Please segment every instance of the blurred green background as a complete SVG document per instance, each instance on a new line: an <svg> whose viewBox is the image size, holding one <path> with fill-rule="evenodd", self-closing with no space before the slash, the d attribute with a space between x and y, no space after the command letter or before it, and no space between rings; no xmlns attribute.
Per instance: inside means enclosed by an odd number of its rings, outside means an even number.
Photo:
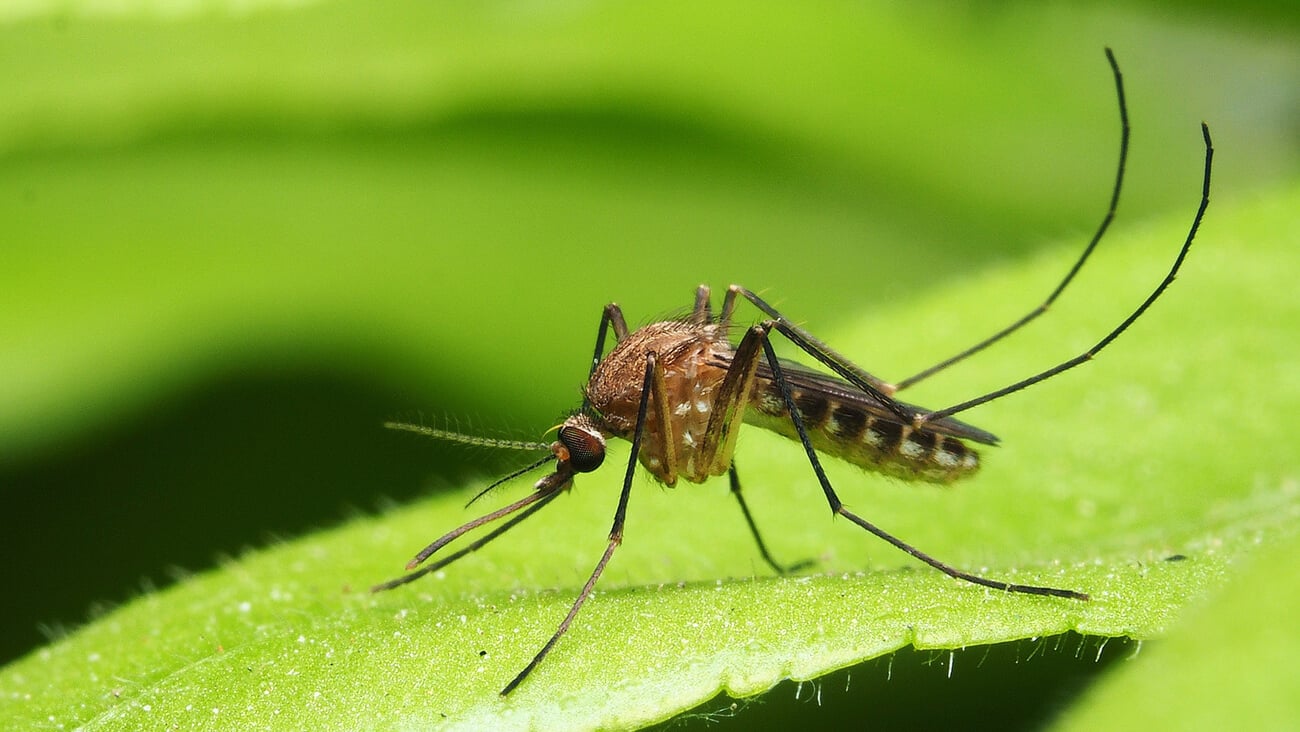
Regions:
<svg viewBox="0 0 1300 732"><path fill-rule="evenodd" d="M6 596L0 663L20 656L90 614L275 537L296 535L499 468L501 456L440 446L381 430L383 419L426 415L478 433L534 438L576 404L602 305L616 299L635 324L687 307L696 284L745 283L819 331L892 299L947 283L1073 235L1084 241L1106 204L1117 145L1115 97L1101 48L1113 46L1126 75L1134 135L1123 221L1193 210L1202 160L1197 122L1211 121L1219 151L1215 203L1256 197L1300 174L1300 47L1292 5L1074 4L642 2L128 2L112 5L67 0L0 9L0 489ZM885 377L899 377L965 344L920 333L913 343L843 345L843 349ZM1044 293L1007 293L1027 306Z"/></svg>

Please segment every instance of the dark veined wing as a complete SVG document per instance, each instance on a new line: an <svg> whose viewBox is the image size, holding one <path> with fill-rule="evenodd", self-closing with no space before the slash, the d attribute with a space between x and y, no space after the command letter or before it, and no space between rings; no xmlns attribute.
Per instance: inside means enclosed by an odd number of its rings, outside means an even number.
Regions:
<svg viewBox="0 0 1300 732"><path fill-rule="evenodd" d="M875 397L838 377L814 371L798 363L781 358L780 363L786 380L792 388L800 391L824 394L832 400L855 406L876 417L895 423L899 422L898 416ZM926 423L926 428L938 433L987 445L996 445L1000 441L995 435L949 416ZM757 372L758 378L768 382L773 380L771 369L766 363L760 363ZM930 411L904 402L898 402L905 407L920 414L926 414Z"/></svg>

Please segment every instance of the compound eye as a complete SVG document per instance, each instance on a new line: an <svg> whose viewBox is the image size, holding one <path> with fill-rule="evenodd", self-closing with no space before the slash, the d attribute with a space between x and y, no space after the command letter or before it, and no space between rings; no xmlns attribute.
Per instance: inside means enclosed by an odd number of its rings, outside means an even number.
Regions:
<svg viewBox="0 0 1300 732"><path fill-rule="evenodd" d="M562 426L558 432L559 440L569 452L568 463L575 472L590 472L596 470L603 462L605 455L605 444L603 438L599 435L577 427L569 426Z"/></svg>

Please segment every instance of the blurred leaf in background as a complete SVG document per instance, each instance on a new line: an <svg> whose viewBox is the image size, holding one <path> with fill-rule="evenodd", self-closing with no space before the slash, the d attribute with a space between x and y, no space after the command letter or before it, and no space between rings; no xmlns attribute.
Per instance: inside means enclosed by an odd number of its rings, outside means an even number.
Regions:
<svg viewBox="0 0 1300 732"><path fill-rule="evenodd" d="M1143 544L1161 508L1209 517L1278 500L1287 518L1298 465L1282 439L1296 424L1296 188L1300 163L1300 46L1290 5L1187 9L889 3L479 2L29 2L0 11L0 464L8 597L0 659L15 659L43 643L37 627L78 627L96 603L119 603L175 574L215 567L219 558L497 470L508 457L461 451L382 432L384 418L425 416L478 432L535 438L576 402L602 304L616 299L636 323L685 308L696 284L744 283L886 378L906 375L1016 317L1042 297L1103 212L1117 145L1115 102L1101 47L1114 47L1126 74L1135 137L1119 226L1173 251L1194 205L1201 163L1197 122L1211 122L1218 147L1214 207L1186 272L1145 328L1074 380L981 410L978 421L1008 440L978 485L947 495L886 485L853 500L885 511L898 533L972 562L1067 554L1108 528L1121 537L1103 555L1195 538L1205 524L1189 519ZM1167 252L1134 253L1120 247L1084 274L1062 319L917 396L933 406L977 393L1090 345L1156 277ZM610 586L745 575L746 559L661 557L633 549ZM409 528L326 588L378 580L424 537L461 518L459 492L441 513L408 514ZM544 570L527 544L495 561L526 590L574 586L596 558L585 538ZM824 550L825 512L802 485L764 499L810 517L784 534L788 552ZM1001 491L990 526L933 525L934 512L965 519ZM1159 489L1127 509L1114 471ZM834 551L836 569L864 569L854 536ZM641 530L662 539L692 533L667 516ZM1098 517L1080 527L1047 525L1050 511ZM788 456L767 474L807 480ZM606 515L609 489L593 487L592 515ZM1062 442L1070 453L1017 479ZM999 539L997 518L1024 529ZM892 568L900 559L873 550L872 560ZM584 529L598 544L603 517ZM976 301L944 295L969 286Z"/></svg>

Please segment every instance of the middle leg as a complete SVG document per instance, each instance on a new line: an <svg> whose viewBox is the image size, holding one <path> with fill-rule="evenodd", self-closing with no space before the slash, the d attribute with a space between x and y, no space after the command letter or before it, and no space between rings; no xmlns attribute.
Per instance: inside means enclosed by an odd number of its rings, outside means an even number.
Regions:
<svg viewBox="0 0 1300 732"><path fill-rule="evenodd" d="M729 481L732 495L736 498L752 536L756 543L763 559L771 568L779 574L788 574L804 569L816 563L812 560L803 560L790 565L784 565L777 562L768 549L761 535L750 510L743 496L737 471L733 460L729 470Z"/></svg>

